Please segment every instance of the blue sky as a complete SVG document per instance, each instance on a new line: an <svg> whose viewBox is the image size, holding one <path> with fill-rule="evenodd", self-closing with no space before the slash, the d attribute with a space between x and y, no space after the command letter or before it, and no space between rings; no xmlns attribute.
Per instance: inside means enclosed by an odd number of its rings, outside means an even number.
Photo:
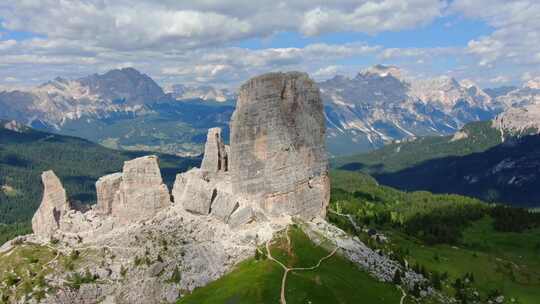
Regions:
<svg viewBox="0 0 540 304"><path fill-rule="evenodd" d="M233 0L181 1L119 0L115 1L85 0L62 1L58 0L4 0L0 7L0 88L32 86L58 76L74 78L114 68L132 66L148 74L161 83L212 84L218 86L234 87L247 78L260 73L277 70L304 70L320 81L338 74L352 76L361 70L380 63L399 66L409 78L426 78L444 75L474 81L485 87L513 84L517 85L540 76L540 45L534 41L540 41L540 4L533 0L508 1L498 0L355 0L324 1L320 0L262 1Z"/></svg>
<svg viewBox="0 0 540 304"><path fill-rule="evenodd" d="M247 39L234 44L237 46L252 49L295 47L302 47L314 43L340 44L354 42L365 42L369 44L392 48L404 48L459 47L465 47L470 40L483 36L488 35L493 32L493 28L489 26L486 22L479 20L470 20L458 15L453 15L438 18L426 25L420 26L418 28L398 31L387 31L372 35L364 33L352 32L343 32L326 34L314 37L307 37L297 32L282 32L267 38L258 38Z"/></svg>

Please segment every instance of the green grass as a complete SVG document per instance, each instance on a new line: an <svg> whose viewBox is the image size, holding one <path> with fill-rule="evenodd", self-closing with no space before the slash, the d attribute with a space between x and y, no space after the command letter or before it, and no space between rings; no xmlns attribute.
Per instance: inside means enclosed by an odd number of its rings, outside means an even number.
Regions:
<svg viewBox="0 0 540 304"><path fill-rule="evenodd" d="M540 234L538 230L514 235L515 239L508 233L500 233L492 230L488 219L484 219L475 223L464 232L463 244L456 246L444 245L428 246L399 232L386 231L392 241L394 246L408 252L407 259L411 264L419 263L431 271L437 271L441 273L448 273L449 277L447 284L452 282L470 272L474 274L475 280L473 285L484 297L494 290L498 290L508 298L514 298L523 304L529 304L540 303L540 250L532 248L531 243L539 240Z"/></svg>
<svg viewBox="0 0 540 304"><path fill-rule="evenodd" d="M286 293L287 303L398 303L402 293L392 285L379 282L364 272L358 269L354 264L338 255L335 255L322 263L320 268L310 271L291 271L287 280ZM279 303L281 284L283 269L274 262L268 259L255 260L250 259L241 263L229 274L201 288L197 289L177 302L182 304L193 303ZM271 247L272 255L290 267L308 267L316 265L320 258L328 255L329 251L312 243L300 228L292 227L289 232L291 239L292 248L289 252L284 234L279 235Z"/></svg>
<svg viewBox="0 0 540 304"><path fill-rule="evenodd" d="M415 192L409 193L378 185L368 177L347 172L333 171L331 208L340 208L342 213L352 214L359 224L382 231L391 241L387 244L379 244L371 240L366 233L360 232L358 236L367 244L373 247L380 248L388 252L397 252L412 265L419 264L429 272L447 273L449 278L444 281L443 291L452 297L456 294L451 284L458 278L462 279L467 273L473 273L475 280L471 286L479 292L483 302L495 290L500 291L508 300L514 298L518 303L527 304L540 303L540 228L530 229L518 233L512 232L501 232L494 229L494 221L490 212L491 206L470 198L454 195L436 195L425 192ZM407 234L407 223L417 215L430 216L453 210L456 206L465 211L483 212L483 216L455 226L458 237L449 242L443 240L435 245L429 245L416 234ZM329 219L350 233L355 233L350 224L342 218L329 213ZM446 214L457 220L468 213ZM381 215L398 213L381 221Z"/></svg>
<svg viewBox="0 0 540 304"><path fill-rule="evenodd" d="M0 282L3 282L0 286L0 293L3 297L0 302L4 301L12 303L26 294L31 294L34 298L38 299L43 297L46 284L44 277L54 270L52 268L45 266L49 261L53 260L56 254L53 250L45 246L31 245L17 246L13 249L5 253L0 255Z"/></svg>

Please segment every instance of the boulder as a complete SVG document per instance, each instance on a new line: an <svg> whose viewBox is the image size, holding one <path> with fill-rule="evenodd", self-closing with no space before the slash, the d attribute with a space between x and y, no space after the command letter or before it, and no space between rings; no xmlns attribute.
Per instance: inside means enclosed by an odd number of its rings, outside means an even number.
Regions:
<svg viewBox="0 0 540 304"><path fill-rule="evenodd" d="M97 204L96 209L97 213L102 214L112 214L112 207L114 203L115 198L120 188L122 180L123 173L114 173L102 177L98 179L96 183L97 197Z"/></svg>
<svg viewBox="0 0 540 304"><path fill-rule="evenodd" d="M304 73L291 72L287 73L271 73L253 78L241 86L236 108L231 120L230 154L228 154L233 193L259 203L263 210L273 215L285 214L309 219L319 216L324 216L329 199L329 186L327 157L325 143L325 120L322 102L317 85Z"/></svg>
<svg viewBox="0 0 540 304"><path fill-rule="evenodd" d="M70 205L67 199L66 192L59 179L52 170L41 173L41 177L44 188L42 200L38 209L32 219L32 227L34 234L45 238L49 238L54 235L54 232L59 228L60 218L70 210Z"/></svg>
<svg viewBox="0 0 540 304"><path fill-rule="evenodd" d="M187 183L189 179L194 178L201 179L208 182L209 181L208 172L202 170L198 168L194 168L184 173L177 174L174 185L173 186L172 195L176 204L180 204L185 191Z"/></svg>
<svg viewBox="0 0 540 304"><path fill-rule="evenodd" d="M201 169L208 172L224 172L228 170L228 159L226 146L224 144L221 135L221 128L212 128L208 130L207 136L207 140L205 146L204 157L201 165Z"/></svg>
<svg viewBox="0 0 540 304"><path fill-rule="evenodd" d="M111 210L111 214L119 218L120 222L124 223L150 219L159 211L170 205L170 196L167 186L163 183L159 167L159 160L157 156L146 156L124 162L122 181L120 182L119 189L114 199Z"/></svg>
<svg viewBox="0 0 540 304"><path fill-rule="evenodd" d="M183 207L187 211L203 215L206 215L210 213L210 209L213 196L215 191L211 184L203 179L199 178L192 176L187 179L186 185L180 200Z"/></svg>
<svg viewBox="0 0 540 304"><path fill-rule="evenodd" d="M247 206L236 210L230 217L228 223L231 228L235 228L245 224L247 224L251 222L255 219L255 214L252 208L248 206Z"/></svg>
<svg viewBox="0 0 540 304"><path fill-rule="evenodd" d="M238 200L236 199L234 195L227 193L223 191L217 190L216 195L212 203L211 208L211 214L227 223L231 215L239 206Z"/></svg>

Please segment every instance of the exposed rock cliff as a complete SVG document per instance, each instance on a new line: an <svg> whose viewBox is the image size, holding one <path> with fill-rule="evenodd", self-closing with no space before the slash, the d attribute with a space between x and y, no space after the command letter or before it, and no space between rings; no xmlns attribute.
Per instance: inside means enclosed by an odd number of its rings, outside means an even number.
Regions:
<svg viewBox="0 0 540 304"><path fill-rule="evenodd" d="M232 136L230 148L223 143L220 128L209 129L202 166L177 175L172 192L173 204L168 190L161 177L157 156L141 157L124 163L123 172L101 177L96 184L98 202L96 206L85 212L69 209L65 192L56 176L51 172L44 172L45 193L43 202L34 219L34 231L36 235L54 236L58 241L58 250L87 250L100 249L99 260L86 260L91 271L104 280L76 291L65 289L66 271L62 270L50 275L50 284L58 290L46 300L52 303L76 303L82 299L93 299L115 303L150 303L175 302L180 292L194 289L220 277L242 260L252 255L257 246L271 239L273 232L284 229L295 215L307 220L324 215L329 198L323 107L317 86L306 74L294 72L266 74L248 81L242 88L238 106L231 124ZM181 279L173 273L182 271Z"/></svg>
<svg viewBox="0 0 540 304"><path fill-rule="evenodd" d="M130 222L150 219L160 210L170 205L170 196L167 187L163 182L160 171L157 156L147 156L124 162L122 180L119 184L119 188L112 207L112 215L118 217L121 222Z"/></svg>
<svg viewBox="0 0 540 304"><path fill-rule="evenodd" d="M204 158L201 165L201 169L211 172L228 171L228 160L227 149L223 142L221 135L221 128L210 128L207 135L207 140L205 145Z"/></svg>
<svg viewBox="0 0 540 304"><path fill-rule="evenodd" d="M32 219L32 228L35 234L41 237L46 238L51 237L58 228L61 217L70 210L70 205L67 199L66 192L58 178L53 171L44 171L41 177L44 188L43 197L39 208Z"/></svg>
<svg viewBox="0 0 540 304"><path fill-rule="evenodd" d="M241 87L236 109L231 120L231 137L229 161L233 191L237 195L245 196L273 215L285 214L296 215L307 218L324 215L329 197L329 183L327 175L327 157L325 147L325 121L322 102L317 85L305 73L291 72L289 73L272 73L253 78Z"/></svg>
<svg viewBox="0 0 540 304"><path fill-rule="evenodd" d="M122 173L114 173L102 177L96 182L97 200L97 212L104 214L112 214L112 207L114 203L122 181Z"/></svg>

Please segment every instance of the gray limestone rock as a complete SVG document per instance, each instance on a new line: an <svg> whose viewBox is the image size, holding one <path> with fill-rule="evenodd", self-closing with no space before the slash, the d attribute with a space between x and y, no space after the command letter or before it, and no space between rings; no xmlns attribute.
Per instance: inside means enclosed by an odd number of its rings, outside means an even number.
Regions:
<svg viewBox="0 0 540 304"><path fill-rule="evenodd" d="M228 170L228 159L226 146L224 144L221 135L221 128L212 128L208 130L207 136L207 140L205 146L204 157L201 165L201 169L210 172L224 172Z"/></svg>
<svg viewBox="0 0 540 304"><path fill-rule="evenodd" d="M213 201L211 207L211 214L219 218L227 223L231 215L239 206L238 200L235 196L225 192L217 190L216 196Z"/></svg>
<svg viewBox="0 0 540 304"><path fill-rule="evenodd" d="M324 216L329 197L330 186L327 171L327 156L325 146L325 121L322 102L317 85L304 73L290 72L288 73L271 73L253 78L241 87L236 109L231 120L231 136L229 160L229 169L231 176L233 193L260 203L262 208L274 215L286 214L309 219L318 216Z"/></svg>
<svg viewBox="0 0 540 304"><path fill-rule="evenodd" d="M40 206L32 218L32 227L34 234L35 234L41 237L51 237L59 227L60 218L71 209L67 197L66 192L58 178L52 170L43 172L41 176L44 187L43 197Z"/></svg>
<svg viewBox="0 0 540 304"><path fill-rule="evenodd" d="M214 192L214 188L212 187L210 183L202 179L195 177L187 178L187 182L182 196L181 197L181 203L185 210L195 213L205 215L209 214L212 200Z"/></svg>
<svg viewBox="0 0 540 304"><path fill-rule="evenodd" d="M123 168L123 176L116 196L113 203L111 213L124 223L150 219L159 211L170 205L170 196L167 187L162 180L157 156L145 156L125 162Z"/></svg>
<svg viewBox="0 0 540 304"><path fill-rule="evenodd" d="M184 173L177 174L173 187L172 194L176 205L177 204L181 203L182 197L184 194L188 180L192 178L201 179L208 182L209 181L208 172L202 170L198 168L194 168Z"/></svg>
<svg viewBox="0 0 540 304"><path fill-rule="evenodd" d="M97 197L97 212L101 214L111 214L115 198L119 190L122 179L123 173L114 173L102 177L98 179L96 183Z"/></svg>
<svg viewBox="0 0 540 304"><path fill-rule="evenodd" d="M252 208L248 206L236 210L230 217L228 223L231 228L235 228L245 224L249 223L255 219L255 213L254 213Z"/></svg>

